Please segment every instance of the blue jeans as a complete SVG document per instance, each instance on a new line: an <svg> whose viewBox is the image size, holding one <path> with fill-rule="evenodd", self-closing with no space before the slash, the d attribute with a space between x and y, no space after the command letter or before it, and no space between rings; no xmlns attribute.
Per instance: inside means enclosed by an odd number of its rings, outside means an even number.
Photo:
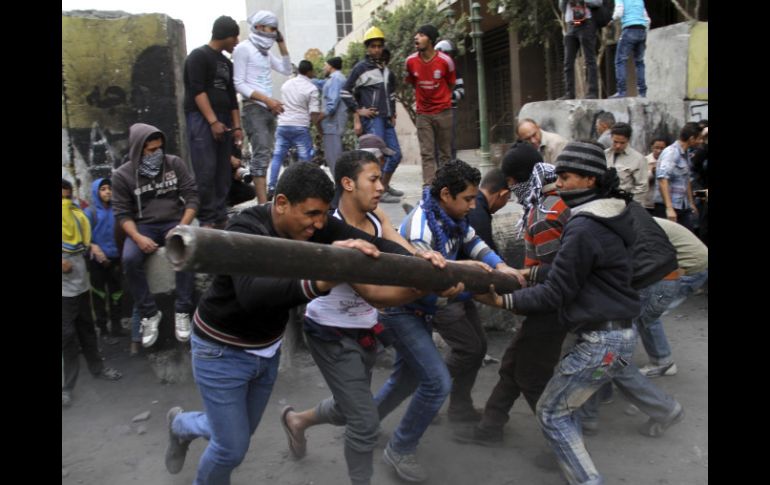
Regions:
<svg viewBox="0 0 770 485"><path fill-rule="evenodd" d="M172 431L183 440L192 440L200 436L210 441L201 457L194 485L229 485L231 473L243 460L248 449L251 436L257 428L272 391L277 375L280 351L271 358L262 358L236 348L203 339L193 333L191 341L193 374L204 404L205 412L187 412L179 414L172 423Z"/></svg>
<svg viewBox="0 0 770 485"><path fill-rule="evenodd" d="M150 292L144 267L144 263L148 255L141 251L131 237L126 237L122 254L123 270L126 276L131 294L142 318L153 316L158 310L155 300ZM176 294L175 309L176 313L191 313L194 309L193 301L194 283L194 273L180 271L175 273ZM137 229L140 234L151 239L160 246L165 245L165 237L167 232L178 225L179 220L159 223L149 224L138 224Z"/></svg>
<svg viewBox="0 0 770 485"><path fill-rule="evenodd" d="M542 432L555 454L560 467L570 484L584 484L599 485L603 482L590 457L583 442L577 410L604 384L610 381L631 359L636 340L633 329L580 333L575 344L560 362L554 375L547 385L536 407L536 413Z"/></svg>
<svg viewBox="0 0 770 485"><path fill-rule="evenodd" d="M391 124L390 119L379 116L372 118L361 117L362 130L366 134L374 134L383 139L387 147L395 151L395 155L385 156L385 163L382 169L382 173L394 173L402 158L400 147L396 134L395 127Z"/></svg>
<svg viewBox="0 0 770 485"><path fill-rule="evenodd" d="M268 187L270 190L274 190L277 182L282 163L291 147L296 147L299 159L302 161L311 161L312 141L309 127L293 126L278 126L276 132L276 137L275 146L270 167L270 171Z"/></svg>
<svg viewBox="0 0 770 485"><path fill-rule="evenodd" d="M617 372L612 376L611 381L616 386L627 401L633 404L650 417L660 422L666 422L670 420L676 408L676 401L652 383L646 376L642 375L637 366L631 363L629 359L628 365L619 368ZM581 408L578 414L580 421L598 421L601 393L597 392L588 399Z"/></svg>
<svg viewBox="0 0 770 485"><path fill-rule="evenodd" d="M622 95L626 95L626 63L630 55L634 55L635 68L639 96L646 96L647 88L645 80L645 71L644 58L646 43L646 29L624 28L621 33L618 43L615 58L615 68L617 92Z"/></svg>
<svg viewBox="0 0 770 485"><path fill-rule="evenodd" d="M708 270L703 272L681 277L677 280L664 280L653 284L641 290L640 295L642 309L639 316L634 320L645 350L654 364L661 365L669 364L673 361L671 348L665 334L661 317L666 311L674 309L690 295L704 284L708 277Z"/></svg>
<svg viewBox="0 0 770 485"><path fill-rule="evenodd" d="M395 335L396 358L393 372L374 397L381 420L413 392L415 393L401 421L391 437L390 444L393 450L401 454L414 453L420 439L450 393L452 384L449 372L441 356L432 339L431 326L426 319L403 307L386 308L380 314L380 321L386 329L390 329Z"/></svg>

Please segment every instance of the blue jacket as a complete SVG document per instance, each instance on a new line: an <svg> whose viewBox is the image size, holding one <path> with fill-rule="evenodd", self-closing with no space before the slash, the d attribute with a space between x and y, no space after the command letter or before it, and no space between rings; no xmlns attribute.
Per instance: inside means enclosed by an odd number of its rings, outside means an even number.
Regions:
<svg viewBox="0 0 770 485"><path fill-rule="evenodd" d="M99 178L92 182L92 202L88 209L85 211L91 225L92 231L92 243L97 244L102 250L108 258L118 258L119 256L114 235L114 217L111 204L106 207L99 197L99 184L105 179Z"/></svg>

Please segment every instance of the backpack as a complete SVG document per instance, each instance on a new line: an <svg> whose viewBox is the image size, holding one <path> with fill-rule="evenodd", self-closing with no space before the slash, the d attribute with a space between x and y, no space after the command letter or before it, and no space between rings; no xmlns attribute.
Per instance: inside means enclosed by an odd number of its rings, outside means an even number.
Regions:
<svg viewBox="0 0 770 485"><path fill-rule="evenodd" d="M631 213L636 237L631 249L633 261L633 274L631 285L634 289L639 290L659 281L664 277L678 268L677 253L664 230L658 225L644 207L632 200L628 205L629 212Z"/></svg>
<svg viewBox="0 0 770 485"><path fill-rule="evenodd" d="M606 26L611 22L615 4L614 0L602 0L602 5L597 7L590 7L591 15L594 20L595 25L598 30Z"/></svg>

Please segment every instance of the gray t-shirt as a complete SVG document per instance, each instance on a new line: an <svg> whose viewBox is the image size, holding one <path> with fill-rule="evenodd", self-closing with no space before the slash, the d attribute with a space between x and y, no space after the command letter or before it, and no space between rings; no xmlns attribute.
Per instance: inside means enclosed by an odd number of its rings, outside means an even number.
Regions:
<svg viewBox="0 0 770 485"><path fill-rule="evenodd" d="M62 272L62 297L75 297L89 290L90 288L84 253L79 253L75 254L62 252L62 259L66 259L70 261L72 265L72 271L68 273Z"/></svg>

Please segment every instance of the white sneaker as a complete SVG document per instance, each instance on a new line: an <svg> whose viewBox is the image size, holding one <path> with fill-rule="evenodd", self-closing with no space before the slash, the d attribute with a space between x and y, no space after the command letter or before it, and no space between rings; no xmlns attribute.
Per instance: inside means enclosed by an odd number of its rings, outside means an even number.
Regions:
<svg viewBox="0 0 770 485"><path fill-rule="evenodd" d="M143 347L147 348L151 346L156 342L158 335L158 330L159 324L162 318L162 312L157 310L157 313L150 317L142 318L140 323L142 338L142 343Z"/></svg>
<svg viewBox="0 0 770 485"><path fill-rule="evenodd" d="M649 363L638 370L641 372L641 373L649 378L664 376L671 376L676 375L678 370L676 364L672 362L671 364L660 365Z"/></svg>
<svg viewBox="0 0 770 485"><path fill-rule="evenodd" d="M177 340L181 342L186 342L190 339L191 331L191 322L189 314L185 313L175 313L175 335Z"/></svg>

